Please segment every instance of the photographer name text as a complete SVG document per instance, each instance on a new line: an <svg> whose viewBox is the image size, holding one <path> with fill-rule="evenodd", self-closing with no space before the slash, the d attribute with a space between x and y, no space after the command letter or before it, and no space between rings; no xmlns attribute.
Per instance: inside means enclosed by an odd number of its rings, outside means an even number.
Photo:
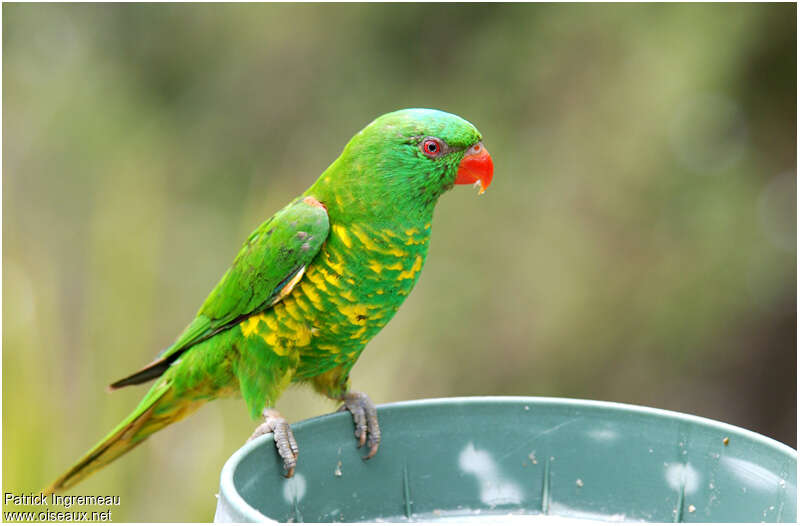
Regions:
<svg viewBox="0 0 800 526"><path fill-rule="evenodd" d="M120 496L86 495L65 495L24 493L18 494L5 491L3 498L4 506L62 506L68 510L74 506L120 506ZM101 511L94 510L90 511L57 511L48 509L44 510L25 512L4 512L4 521L50 521L77 522L81 521L102 522L111 522L112 508Z"/></svg>

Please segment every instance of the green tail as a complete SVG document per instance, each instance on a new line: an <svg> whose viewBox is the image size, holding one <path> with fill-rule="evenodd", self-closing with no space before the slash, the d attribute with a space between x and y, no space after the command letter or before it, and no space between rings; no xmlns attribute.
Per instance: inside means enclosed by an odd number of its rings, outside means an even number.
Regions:
<svg viewBox="0 0 800 526"><path fill-rule="evenodd" d="M133 412L110 433L72 467L44 490L45 495L66 490L144 441L148 436L170 424L179 420L195 410L202 404L203 400L178 400L173 395L171 385L167 382L159 382L151 389Z"/></svg>

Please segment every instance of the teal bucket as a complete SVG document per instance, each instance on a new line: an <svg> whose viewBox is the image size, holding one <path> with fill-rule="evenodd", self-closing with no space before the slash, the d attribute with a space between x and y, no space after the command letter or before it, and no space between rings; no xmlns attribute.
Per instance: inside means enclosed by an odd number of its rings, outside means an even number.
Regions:
<svg viewBox="0 0 800 526"><path fill-rule="evenodd" d="M295 477L286 480L270 434L246 444L227 461L222 471L216 522L241 522L486 521L511 523L547 516L609 521L689 522L796 522L797 452L790 447L750 431L707 419L668 411L614 403L549 398L483 397L411 401L378 406L383 439L378 454L367 462L361 459L365 451L356 449L352 420L348 413L329 414L292 425L301 450Z"/></svg>

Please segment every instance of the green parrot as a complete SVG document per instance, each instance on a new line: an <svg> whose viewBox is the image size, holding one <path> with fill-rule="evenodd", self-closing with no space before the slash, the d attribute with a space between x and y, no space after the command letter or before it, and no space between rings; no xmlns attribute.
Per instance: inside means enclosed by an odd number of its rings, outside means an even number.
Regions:
<svg viewBox="0 0 800 526"><path fill-rule="evenodd" d="M493 178L493 161L482 143L482 136L472 124L455 115L432 109L405 109L380 116L353 137L340 155L308 190L257 228L247 239L231 266L205 301L194 320L152 364L110 385L111 389L157 380L132 413L44 492L49 493L65 490L144 441L149 435L186 416L211 399L241 394L253 419L264 418L250 438L271 432L288 478L293 475L299 451L288 422L273 408L282 392L292 383L306 383L319 393L339 402L352 414L358 447L369 446L365 460L376 454L381 438L375 406L365 394L350 389L349 373L367 343L392 318L417 281L427 254L433 211L438 198L455 184L475 184L482 194Z"/></svg>

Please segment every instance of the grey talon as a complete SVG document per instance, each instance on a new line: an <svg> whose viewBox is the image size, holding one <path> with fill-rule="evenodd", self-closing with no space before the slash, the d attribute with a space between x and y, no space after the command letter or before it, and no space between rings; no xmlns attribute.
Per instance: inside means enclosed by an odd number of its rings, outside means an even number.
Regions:
<svg viewBox="0 0 800 526"><path fill-rule="evenodd" d="M283 462L285 472L285 477L290 478L294 475L299 450L294 436L290 426L284 417L275 409L268 408L263 411L262 415L266 421L257 427L247 442L261 435L272 433L277 451Z"/></svg>
<svg viewBox="0 0 800 526"><path fill-rule="evenodd" d="M346 394L342 399L345 403L338 411L342 411L346 409L351 413L355 427L354 434L358 442L358 449L367 444L369 448L368 454L362 458L365 460L370 459L376 454L379 447L381 437L377 414L377 410L375 406L366 394L360 392L352 391Z"/></svg>

